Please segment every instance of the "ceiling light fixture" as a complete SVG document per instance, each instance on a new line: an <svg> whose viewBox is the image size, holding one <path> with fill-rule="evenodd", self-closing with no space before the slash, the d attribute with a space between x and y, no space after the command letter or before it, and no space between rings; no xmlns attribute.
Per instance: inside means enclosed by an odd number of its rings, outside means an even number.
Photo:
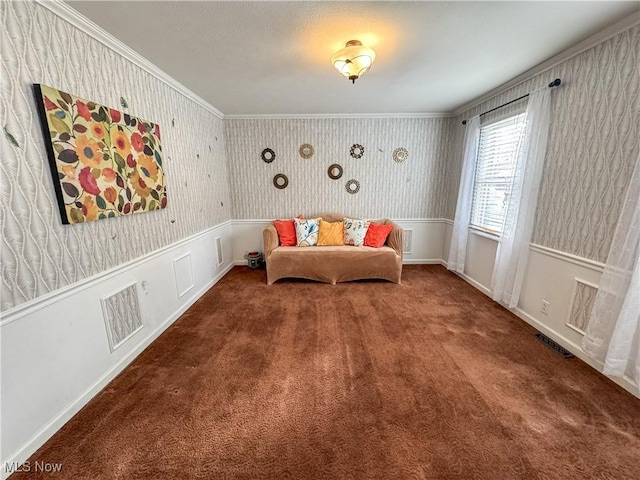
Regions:
<svg viewBox="0 0 640 480"><path fill-rule="evenodd" d="M342 75L350 80L355 84L355 80L365 74L369 69L373 63L376 55L373 49L363 46L361 42L357 40L351 40L346 43L345 48L341 49L333 55L331 60L334 66Z"/></svg>

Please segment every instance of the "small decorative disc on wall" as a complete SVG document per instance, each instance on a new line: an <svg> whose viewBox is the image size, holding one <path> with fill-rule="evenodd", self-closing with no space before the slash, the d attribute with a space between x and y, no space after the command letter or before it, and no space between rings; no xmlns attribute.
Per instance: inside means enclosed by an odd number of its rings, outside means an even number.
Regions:
<svg viewBox="0 0 640 480"><path fill-rule="evenodd" d="M275 158L275 153L272 149L268 148L266 148L262 151L261 156L262 160L267 163L272 163Z"/></svg>
<svg viewBox="0 0 640 480"><path fill-rule="evenodd" d="M360 187L360 183L356 180L352 179L348 181L347 182L345 187L347 192L351 194L355 194L359 192Z"/></svg>
<svg viewBox="0 0 640 480"><path fill-rule="evenodd" d="M343 174L343 168L338 164L332 164L328 169L328 175L330 178L335 180L341 178Z"/></svg>
<svg viewBox="0 0 640 480"><path fill-rule="evenodd" d="M300 145L299 152L300 156L305 159L308 159L312 157L314 153L314 149L312 145L307 143Z"/></svg>
<svg viewBox="0 0 640 480"><path fill-rule="evenodd" d="M364 148L363 146L358 144L353 144L350 150L350 153L351 157L358 159L362 157L364 153Z"/></svg>
<svg viewBox="0 0 640 480"><path fill-rule="evenodd" d="M397 147L393 152L393 160L397 163L403 163L408 157L408 150L402 147Z"/></svg>
<svg viewBox="0 0 640 480"><path fill-rule="evenodd" d="M287 187L288 185L288 179L286 175L279 173L281 174L276 174L273 179L273 183L275 187L279 189L283 189Z"/></svg>

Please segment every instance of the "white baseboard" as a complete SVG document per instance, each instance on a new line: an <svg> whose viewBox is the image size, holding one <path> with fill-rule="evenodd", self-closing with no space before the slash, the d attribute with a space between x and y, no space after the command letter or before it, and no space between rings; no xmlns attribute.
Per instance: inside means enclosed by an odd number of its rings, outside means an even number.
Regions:
<svg viewBox="0 0 640 480"><path fill-rule="evenodd" d="M586 355L578 344L554 330L544 323L531 315L520 308L511 309L501 302L497 302L504 308L512 313L522 320L560 345L577 357L601 373L603 369L603 364L592 359ZM620 386L635 396L640 398L640 389L635 385L631 379L626 377L607 377L612 381ZM491 299L491 294L490 289L476 281L467 275L455 273L461 278L489 297Z"/></svg>
<svg viewBox="0 0 640 480"><path fill-rule="evenodd" d="M526 312L519 308L514 309L507 309L534 328L553 340L581 360L600 372L602 372L604 365L600 362L593 360L584 353L581 347L559 333L551 329L546 325ZM635 385L631 379L626 377L607 377L612 381L631 393L640 398L640 389Z"/></svg>
<svg viewBox="0 0 640 480"><path fill-rule="evenodd" d="M479 290L486 295L491 298L491 293L489 288L478 282L464 273L460 274L461 273L453 272L457 275L462 278L477 289Z"/></svg>
<svg viewBox="0 0 640 480"><path fill-rule="evenodd" d="M4 465L20 465L34 453L55 433L207 291L235 265L230 255L218 266L214 239L221 236L225 251L231 252L231 224L225 222L199 234L139 258L117 272L110 272L90 278L60 292L13 310L0 325L2 337L2 452L0 478L5 479L11 471ZM100 299L108 293L121 290L122 285L137 285L142 327L116 350L111 351ZM195 260L188 265L194 288L182 297L177 294L174 260L190 254Z"/></svg>
<svg viewBox="0 0 640 480"><path fill-rule="evenodd" d="M156 329L134 347L79 397L61 411L47 424L37 432L17 451L2 461L2 465L8 464L17 465L22 464L74 416L95 396L103 389L133 361L141 353L168 328L203 295L235 266L231 263L206 285L191 296L184 305L172 314ZM0 478L4 479L8 477L8 473L2 468Z"/></svg>
<svg viewBox="0 0 640 480"><path fill-rule="evenodd" d="M403 265L407 265L430 264L442 264L442 260L438 259L430 258L403 258Z"/></svg>

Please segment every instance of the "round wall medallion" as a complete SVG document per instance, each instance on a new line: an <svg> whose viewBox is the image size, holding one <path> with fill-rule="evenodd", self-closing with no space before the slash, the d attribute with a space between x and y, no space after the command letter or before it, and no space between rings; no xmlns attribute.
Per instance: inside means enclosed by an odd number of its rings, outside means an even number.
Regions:
<svg viewBox="0 0 640 480"><path fill-rule="evenodd" d="M283 189L287 187L288 185L288 179L286 175L279 173L281 174L276 174L273 179L273 183L275 187L279 189Z"/></svg>
<svg viewBox="0 0 640 480"><path fill-rule="evenodd" d="M393 152L393 160L397 163L403 163L408 157L408 150L402 147L398 147L400 148L396 148Z"/></svg>
<svg viewBox="0 0 640 480"><path fill-rule="evenodd" d="M360 188L360 184L356 179L352 179L348 181L347 182L345 186L347 192L351 194L353 194L358 193L358 192Z"/></svg>
<svg viewBox="0 0 640 480"><path fill-rule="evenodd" d="M301 157L307 159L312 157L314 153L314 149L312 145L305 143L300 146L299 151Z"/></svg>
<svg viewBox="0 0 640 480"><path fill-rule="evenodd" d="M332 164L328 169L328 176L332 179L337 179L341 178L343 174L343 170L341 166L338 164Z"/></svg>
<svg viewBox="0 0 640 480"><path fill-rule="evenodd" d="M364 148L363 146L358 144L353 144L350 150L350 155L354 158L358 159L362 157L364 153Z"/></svg>
<svg viewBox="0 0 640 480"><path fill-rule="evenodd" d="M268 148L266 148L262 151L261 156L262 160L267 163L271 163L275 158L275 153L272 149Z"/></svg>

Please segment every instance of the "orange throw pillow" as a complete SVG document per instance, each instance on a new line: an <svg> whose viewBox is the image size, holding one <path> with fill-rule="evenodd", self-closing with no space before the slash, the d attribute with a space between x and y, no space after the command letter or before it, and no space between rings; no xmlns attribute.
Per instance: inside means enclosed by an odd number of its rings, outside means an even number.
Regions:
<svg viewBox="0 0 640 480"><path fill-rule="evenodd" d="M286 220L274 220L273 223L277 231L279 239L280 246L297 246L297 240L295 228L293 219ZM301 219L302 217L300 214L297 218Z"/></svg>
<svg viewBox="0 0 640 480"><path fill-rule="evenodd" d="M320 219L319 226L319 236L317 246L337 246L344 245L344 236L343 221L330 223Z"/></svg>
<svg viewBox="0 0 640 480"><path fill-rule="evenodd" d="M383 246L386 240L390 233L393 229L393 225L382 225L371 222L367 231L364 241L364 246L379 248Z"/></svg>

